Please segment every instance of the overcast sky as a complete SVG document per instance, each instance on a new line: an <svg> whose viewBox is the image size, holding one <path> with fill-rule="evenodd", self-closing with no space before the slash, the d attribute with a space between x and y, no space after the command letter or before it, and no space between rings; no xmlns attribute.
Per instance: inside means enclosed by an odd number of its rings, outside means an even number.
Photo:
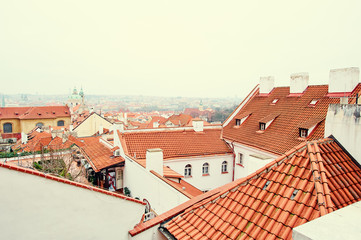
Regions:
<svg viewBox="0 0 361 240"><path fill-rule="evenodd" d="M289 86L289 75L298 72L310 72L310 84L320 84L327 83L330 68L361 67L361 1L304 1L268 1L237 1L186 0L178 1L140 0L136 1L110 0L64 0L60 1L50 0L6 0L0 2L0 75L1 85L0 92L7 94L20 93L67 94L74 87L84 86L85 94L114 94L201 97L244 97L258 82L260 76L274 75L278 86Z"/></svg>

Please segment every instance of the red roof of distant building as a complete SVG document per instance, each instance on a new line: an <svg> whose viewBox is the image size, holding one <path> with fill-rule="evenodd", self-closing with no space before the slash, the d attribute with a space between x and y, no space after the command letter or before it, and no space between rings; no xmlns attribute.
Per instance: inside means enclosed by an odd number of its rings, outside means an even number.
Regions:
<svg viewBox="0 0 361 240"><path fill-rule="evenodd" d="M180 115L173 115L171 116L166 120L171 122L175 125L182 126L184 126L186 125L190 122L192 118L190 115L182 114L178 114Z"/></svg>
<svg viewBox="0 0 361 240"><path fill-rule="evenodd" d="M39 107L12 107L0 108L0 119L49 119L63 117L70 117L70 112L68 106L41 106Z"/></svg>
<svg viewBox="0 0 361 240"><path fill-rule="evenodd" d="M164 222L161 226L176 239L243 239L247 238L258 239L292 239L292 229L295 227L331 212L361 200L361 170L359 166L342 148L338 143L331 139L323 139L317 141L305 142L292 149L274 161L247 177L233 182L194 198L167 212L149 221L140 224L128 232L133 236L151 227Z"/></svg>
<svg viewBox="0 0 361 240"><path fill-rule="evenodd" d="M168 130L166 129L159 131L152 130L140 132L132 132L118 133L120 139L126 154L133 157L134 155L138 159L145 159L147 149L160 148L163 150L163 155L164 159L177 158L193 156L199 156L221 154L228 154L233 152L222 139L220 139L221 129L206 129L202 132L196 132L193 130Z"/></svg>
<svg viewBox="0 0 361 240"><path fill-rule="evenodd" d="M299 128L306 126L311 127L313 123L317 125L315 129L308 135L307 140L312 140L319 139L324 137L325 120L329 104L335 103L339 103L339 99L328 97L328 85L320 85L318 86L310 86L298 97L289 97L289 87L280 87L274 88L272 92L266 96L260 96L257 91L251 98L224 128L223 133L223 138L273 153L279 155L306 140L299 138ZM273 119L277 117L267 129L261 133L257 132L259 129L259 122ZM244 117L246 113L251 116L239 126L236 126L236 119L240 119ZM351 95L353 96L360 92L361 88L359 83ZM314 105L310 106L310 102L316 99L319 101ZM276 103L272 104L273 99L279 99Z"/></svg>
<svg viewBox="0 0 361 240"><path fill-rule="evenodd" d="M95 172L98 172L103 169L117 164L125 161L124 160L121 156L114 156L112 151L111 148L106 147L103 143L100 142L101 135L96 137L91 137L79 138L79 140L84 144L81 146L78 145L82 150L89 163L92 167Z"/></svg>

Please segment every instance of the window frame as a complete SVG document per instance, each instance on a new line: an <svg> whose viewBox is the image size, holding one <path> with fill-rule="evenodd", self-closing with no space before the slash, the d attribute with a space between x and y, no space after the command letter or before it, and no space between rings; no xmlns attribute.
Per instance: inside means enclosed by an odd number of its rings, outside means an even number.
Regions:
<svg viewBox="0 0 361 240"><path fill-rule="evenodd" d="M260 122L259 125L259 130L261 131L265 131L266 129L266 123Z"/></svg>
<svg viewBox="0 0 361 240"><path fill-rule="evenodd" d="M304 128L299 128L299 137L304 138L308 137L308 129Z"/></svg>
<svg viewBox="0 0 361 240"><path fill-rule="evenodd" d="M188 178L186 177L192 177L192 165L191 164L187 164L184 169L184 177Z"/></svg>
<svg viewBox="0 0 361 240"><path fill-rule="evenodd" d="M207 162L203 164L202 167L202 174L203 176L208 175L209 175L209 163Z"/></svg>
<svg viewBox="0 0 361 240"><path fill-rule="evenodd" d="M44 127L44 123L40 122L39 122L35 124L35 126L40 128ZM41 126L38 125L41 124Z"/></svg>
<svg viewBox="0 0 361 240"><path fill-rule="evenodd" d="M57 126L65 126L65 121L64 120L61 120L57 121ZM60 121L62 124L63 125L59 125Z"/></svg>
<svg viewBox="0 0 361 240"><path fill-rule="evenodd" d="M228 173L228 162L227 161L223 161L221 167L221 173Z"/></svg>
<svg viewBox="0 0 361 240"><path fill-rule="evenodd" d="M242 166L244 166L244 154L242 153L238 153L238 164Z"/></svg>
<svg viewBox="0 0 361 240"><path fill-rule="evenodd" d="M3 133L13 133L13 123L9 122L7 122L3 124ZM10 126L10 130L12 131L5 131L5 125L8 126Z"/></svg>

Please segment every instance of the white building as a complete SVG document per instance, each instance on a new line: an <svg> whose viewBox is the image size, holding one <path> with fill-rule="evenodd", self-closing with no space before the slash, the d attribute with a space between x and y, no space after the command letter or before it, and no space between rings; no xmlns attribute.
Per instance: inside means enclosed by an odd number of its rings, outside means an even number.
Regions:
<svg viewBox="0 0 361 240"><path fill-rule="evenodd" d="M254 88L244 100L223 124L223 132L222 137L228 143L235 153L236 159L234 178L237 179L247 176L304 141L315 140L324 137L325 120L329 104L333 104L348 101L345 96L354 99L356 95L361 93L361 84L359 84L359 68L348 68L344 69L335 69L330 71L330 78L329 85L321 85L313 86L308 84L309 77L307 73L293 74L291 76L290 87L274 87L274 77L261 77L259 85Z"/></svg>
<svg viewBox="0 0 361 240"><path fill-rule="evenodd" d="M104 190L32 170L0 163L0 209L1 215L0 222L2 239L103 239L107 238L120 239L127 239L127 231L140 222L144 213L146 204L144 202L118 194L109 192Z"/></svg>

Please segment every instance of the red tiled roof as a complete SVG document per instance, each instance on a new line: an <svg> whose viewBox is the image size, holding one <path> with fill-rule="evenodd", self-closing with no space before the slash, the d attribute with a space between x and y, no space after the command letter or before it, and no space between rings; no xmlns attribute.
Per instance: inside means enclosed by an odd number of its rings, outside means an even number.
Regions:
<svg viewBox="0 0 361 240"><path fill-rule="evenodd" d="M152 169L150 172L157 176L159 178L173 187L177 190L182 193L189 198L191 198L202 194L203 192L197 188L185 181L181 179L180 179L178 183L174 181L168 179L164 177L163 177L154 171Z"/></svg>
<svg viewBox="0 0 361 240"><path fill-rule="evenodd" d="M43 106L39 107L16 107L0 108L0 119L46 119L53 118L66 117L70 117L70 112L68 106Z"/></svg>
<svg viewBox="0 0 361 240"><path fill-rule="evenodd" d="M240 179L195 198L143 224L137 226L129 232L133 236L149 228L166 220L172 219L163 226L175 239L244 239L248 238L261 239L292 239L292 232L293 228L323 215L361 200L361 170L358 164L332 139L325 139L316 141L302 143L277 159L246 178Z"/></svg>
<svg viewBox="0 0 361 240"><path fill-rule="evenodd" d="M289 93L289 87L280 87L274 88L272 92L266 96L260 96L257 91L251 98L224 128L222 137L243 144L280 155L305 140L299 139L299 127L311 125L316 122L319 123L312 133L308 136L307 140L312 140L319 139L324 137L324 120L326 116L329 104L335 103L339 103L339 98L332 98L327 96L328 90L328 85L321 85L317 86L310 86L298 97L288 97ZM279 115L263 133L256 132L259 130L259 122L269 120L277 115ZM241 126L236 126L235 122L237 118L241 118L252 113L246 122L242 123ZM361 92L360 83L351 94L355 96L357 92ZM314 98L319 100L316 105L310 107L309 104ZM271 104L274 99L279 99L277 103Z"/></svg>
<svg viewBox="0 0 361 240"><path fill-rule="evenodd" d="M166 120L171 122L175 125L184 126L188 124L191 120L193 118L189 115L184 114L181 114L177 115L173 115L171 116Z"/></svg>
<svg viewBox="0 0 361 240"><path fill-rule="evenodd" d="M100 141L101 136L96 136L98 137L91 137L79 138L79 140L83 142L83 145L81 146L78 145L85 154L85 156L89 162L95 172L98 172L103 169L122 162L125 160L120 156L113 156L113 153L111 149L107 147L103 144Z"/></svg>
<svg viewBox="0 0 361 240"><path fill-rule="evenodd" d="M227 145L224 141L220 139L221 129L204 129L204 132L196 132L193 130L169 130L155 131L133 132L118 133L124 149L128 156L136 156L137 159L145 159L147 149L160 148L163 150L163 155L164 159L176 158L193 156L232 153L231 149Z"/></svg>
<svg viewBox="0 0 361 240"><path fill-rule="evenodd" d="M30 174L36 176L42 177L47 179L56 181L75 186L75 187L79 187L93 191L120 198L126 200L132 201L139 204L146 205L146 203L120 194L118 193L107 191L100 188L95 187L72 181L71 181L67 179L58 177L48 174L29 169L11 165L1 162L0 163L0 167L25 173Z"/></svg>

